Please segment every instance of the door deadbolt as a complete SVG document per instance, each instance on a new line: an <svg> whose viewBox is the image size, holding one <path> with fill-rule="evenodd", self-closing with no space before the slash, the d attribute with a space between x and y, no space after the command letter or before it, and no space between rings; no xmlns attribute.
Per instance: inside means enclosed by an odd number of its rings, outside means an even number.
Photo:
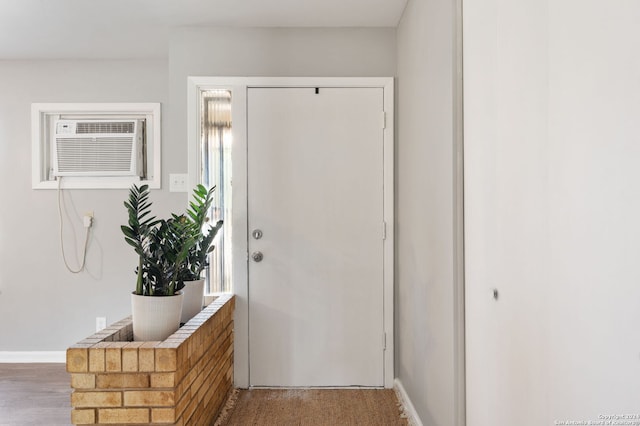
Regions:
<svg viewBox="0 0 640 426"><path fill-rule="evenodd" d="M262 252L261 252L257 251L259 252L254 252L252 255L252 259L256 262L260 262L263 260L263 256Z"/></svg>
<svg viewBox="0 0 640 426"><path fill-rule="evenodd" d="M263 232L259 229L254 229L252 233L253 238L257 240L262 238L263 234Z"/></svg>

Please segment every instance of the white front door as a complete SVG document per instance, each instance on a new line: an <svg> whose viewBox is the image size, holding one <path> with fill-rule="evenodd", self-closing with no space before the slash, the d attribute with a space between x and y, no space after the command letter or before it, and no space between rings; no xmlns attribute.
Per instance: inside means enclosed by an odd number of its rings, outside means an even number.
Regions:
<svg viewBox="0 0 640 426"><path fill-rule="evenodd" d="M249 374L251 386L384 386L383 274L384 257L383 242L383 88L324 88L249 88L247 94L249 270Z"/></svg>

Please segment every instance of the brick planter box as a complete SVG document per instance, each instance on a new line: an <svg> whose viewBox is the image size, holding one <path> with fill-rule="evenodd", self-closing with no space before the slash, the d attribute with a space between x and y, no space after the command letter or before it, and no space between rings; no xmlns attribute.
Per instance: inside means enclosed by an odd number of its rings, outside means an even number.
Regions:
<svg viewBox="0 0 640 426"><path fill-rule="evenodd" d="M216 419L233 386L233 316L235 301L234 295L221 295L166 340L161 342L133 342L131 317L126 318L70 347L67 351L67 370L71 375L71 420L73 424L115 424L130 425L153 424L191 425L210 424Z"/></svg>

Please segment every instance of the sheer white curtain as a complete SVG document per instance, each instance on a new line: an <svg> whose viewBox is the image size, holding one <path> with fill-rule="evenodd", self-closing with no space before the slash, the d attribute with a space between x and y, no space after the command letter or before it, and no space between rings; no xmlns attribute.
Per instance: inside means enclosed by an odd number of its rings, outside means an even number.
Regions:
<svg viewBox="0 0 640 426"><path fill-rule="evenodd" d="M210 220L214 223L218 220L224 220L224 225L214 241L215 249L210 255L210 265L207 271L207 292L232 292L231 225L231 151L232 147L231 124L231 92L227 90L208 90L202 92L202 115L200 169L201 182L208 187L216 186L215 198L210 215Z"/></svg>

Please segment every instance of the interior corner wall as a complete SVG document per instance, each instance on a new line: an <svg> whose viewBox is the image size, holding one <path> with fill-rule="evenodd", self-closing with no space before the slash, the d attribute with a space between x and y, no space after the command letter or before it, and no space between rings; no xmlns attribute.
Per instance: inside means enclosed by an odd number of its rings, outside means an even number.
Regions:
<svg viewBox="0 0 640 426"><path fill-rule="evenodd" d="M455 207L454 85L455 81L455 2L450 0L409 0L397 30L398 122L397 130L396 177L396 374L424 425L454 425L456 421L455 390L456 379L455 324Z"/></svg>
<svg viewBox="0 0 640 426"><path fill-rule="evenodd" d="M87 211L93 211L95 216L87 251L86 271L75 275L66 270L61 255L56 190L32 190L31 185L31 104L35 102L160 102L164 110L168 99L167 60L35 60L31 61L0 61L0 177L3 183L0 195L0 351L17 352L44 351L64 351L68 346L95 332L96 316L106 317L109 324L130 314L129 294L135 287L136 254L125 242L119 228L126 220L126 211L123 205L128 190L64 190L63 195L65 210L64 234L65 248L71 267L78 267L84 238L82 215ZM184 208L185 199L163 190L152 192L155 210L164 215L173 210ZM163 155L163 170L172 167L172 157ZM163 132L167 128L163 119Z"/></svg>

